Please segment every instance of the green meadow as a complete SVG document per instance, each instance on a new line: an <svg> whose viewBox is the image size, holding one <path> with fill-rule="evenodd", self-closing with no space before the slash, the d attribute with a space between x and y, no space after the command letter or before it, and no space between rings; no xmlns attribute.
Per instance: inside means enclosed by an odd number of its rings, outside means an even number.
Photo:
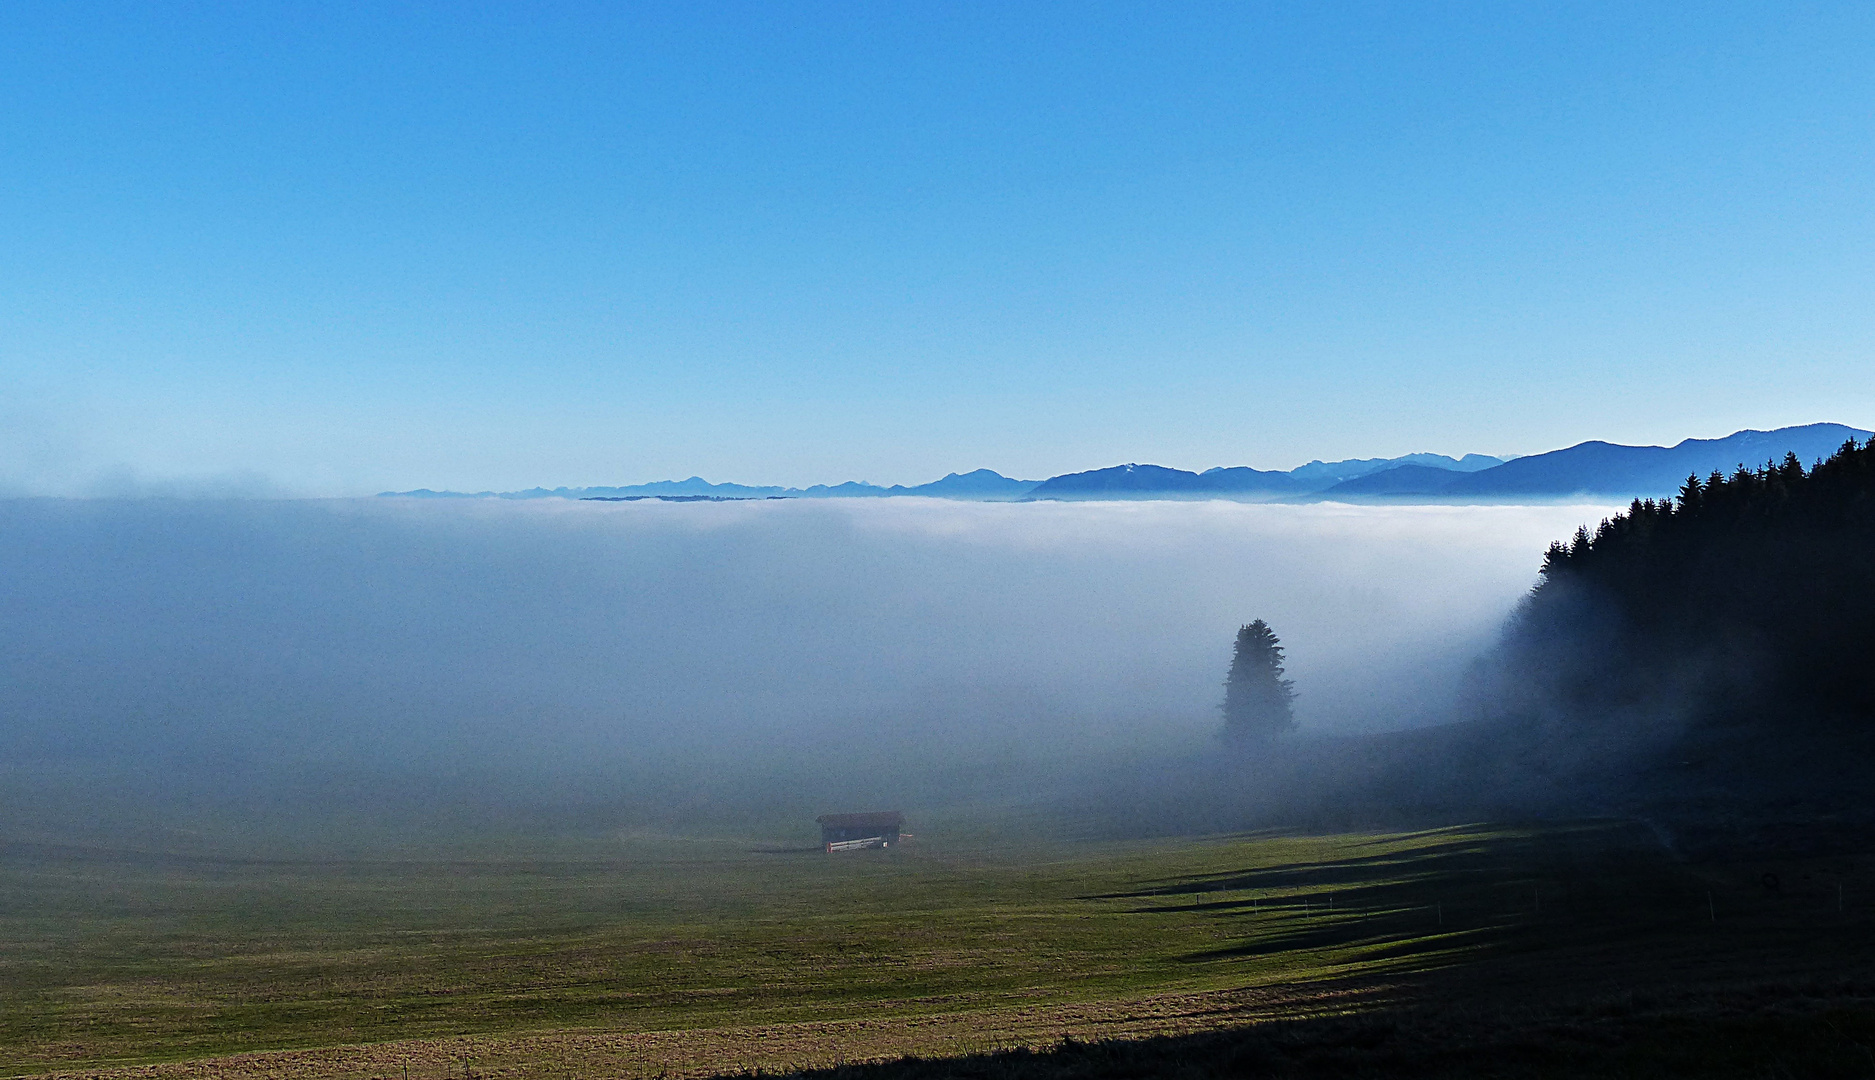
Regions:
<svg viewBox="0 0 1875 1080"><path fill-rule="evenodd" d="M1333 1023L1427 1008L1474 1017L1607 1008L1610 1001L1710 1004L1710 995L1784 986L1805 999L1853 997L1875 954L1875 871L1852 846L1779 843L1692 853L1641 823L1589 822L1528 828L1474 826L1398 834L1248 835L1127 842L953 841L931 832L892 850L833 855L725 839L618 838L557 845L540 857L258 860L14 844L0 855L0 1075L283 1076L645 1076L824 1067L910 1055L952 1057L1081 1040L1190 1036L1262 1024Z"/></svg>

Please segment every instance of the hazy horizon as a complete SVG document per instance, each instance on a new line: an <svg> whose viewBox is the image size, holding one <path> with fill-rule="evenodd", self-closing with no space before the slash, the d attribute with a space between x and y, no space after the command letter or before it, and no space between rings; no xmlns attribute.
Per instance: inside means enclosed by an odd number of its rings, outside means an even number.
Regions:
<svg viewBox="0 0 1875 1080"><path fill-rule="evenodd" d="M912 498L892 501L700 503L36 500L0 502L11 574L0 624L7 637L6 757L49 778L144 774L152 791L232 791L284 784L313 802L360 770L433 778L461 772L502 793L532 784L626 800L705 776L762 773L779 789L970 791L997 787L999 770L1189 753L1215 743L1222 680L1237 626L1266 618L1287 646L1305 733L1348 734L1448 721L1461 676L1534 580L1543 547L1609 507L1372 507L1220 503L961 503ZM435 791L436 806L475 798Z"/></svg>

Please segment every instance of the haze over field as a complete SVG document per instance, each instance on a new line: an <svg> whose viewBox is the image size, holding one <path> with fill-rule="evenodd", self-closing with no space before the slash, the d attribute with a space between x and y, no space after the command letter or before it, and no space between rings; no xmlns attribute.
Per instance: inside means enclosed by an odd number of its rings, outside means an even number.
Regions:
<svg viewBox="0 0 1875 1080"><path fill-rule="evenodd" d="M11 0L0 33L0 1075L139 1080L785 1077L801 1080L1133 1077L1864 1076L1875 1058L1875 256L1875 3L973 3L189 4Z"/></svg>
<svg viewBox="0 0 1875 1080"><path fill-rule="evenodd" d="M1036 761L1153 755L1210 745L1233 631L1251 616L1269 619L1288 643L1307 731L1352 732L1439 720L1453 681L1531 584L1543 545L1604 512L1603 507L1374 507L1169 503L983 504L911 499L885 502L658 504L358 501L13 501L0 508L9 566L0 629L6 638L5 758L53 777L140 775L162 789L227 793L258 785L277 798L318 800L346 774L476 775L478 789L637 799L706 777L766 771L785 794L972 792L997 786L998 769Z"/></svg>

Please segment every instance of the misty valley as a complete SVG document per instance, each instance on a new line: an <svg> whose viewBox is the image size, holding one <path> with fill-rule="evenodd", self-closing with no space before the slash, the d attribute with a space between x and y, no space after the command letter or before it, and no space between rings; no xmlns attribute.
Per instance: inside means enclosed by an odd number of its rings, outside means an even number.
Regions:
<svg viewBox="0 0 1875 1080"><path fill-rule="evenodd" d="M762 501L17 499L0 502L4 707L0 745L0 1075L116 1077L619 1077L772 1073L824 1076L1860 1076L1875 1068L1875 794L1875 442L1850 441L1833 455L1697 476L1651 500L1470 505L1163 501L969 502L920 498Z"/></svg>
<svg viewBox="0 0 1875 1080"><path fill-rule="evenodd" d="M13 0L0 9L0 1080L1867 1080L1875 1070L1875 3L774 2L157 3Z"/></svg>

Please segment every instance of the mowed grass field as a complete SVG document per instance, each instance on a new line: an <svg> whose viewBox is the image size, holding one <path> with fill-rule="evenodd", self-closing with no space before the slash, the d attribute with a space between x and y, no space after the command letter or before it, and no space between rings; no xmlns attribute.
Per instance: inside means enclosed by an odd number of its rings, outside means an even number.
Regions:
<svg viewBox="0 0 1875 1080"><path fill-rule="evenodd" d="M1767 986L1850 987L1875 971L1875 871L1861 854L1760 846L1749 854L1687 856L1640 823L1602 822L1525 829L1479 826L1397 834L1255 835L1117 843L955 842L927 834L896 849L829 856L725 840L600 839L541 858L280 861L202 858L21 845L0 849L0 1075L245 1076L657 1076L825 1066L911 1054L956 1055L1090 1038L1172 1035L1315 1017L1355 1017L1404 1008L1507 1009Z"/></svg>

